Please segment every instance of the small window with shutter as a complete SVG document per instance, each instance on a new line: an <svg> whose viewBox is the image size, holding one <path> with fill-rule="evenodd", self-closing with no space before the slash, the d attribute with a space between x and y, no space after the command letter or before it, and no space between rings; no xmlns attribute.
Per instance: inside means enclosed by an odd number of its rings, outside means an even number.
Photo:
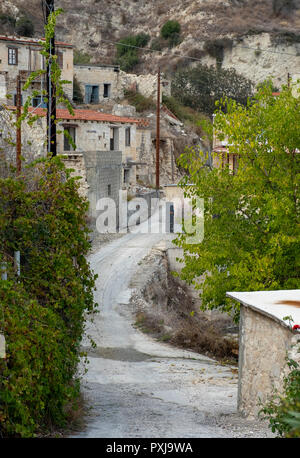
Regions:
<svg viewBox="0 0 300 458"><path fill-rule="evenodd" d="M17 65L18 63L18 49L16 48L8 48L8 64L11 65Z"/></svg>

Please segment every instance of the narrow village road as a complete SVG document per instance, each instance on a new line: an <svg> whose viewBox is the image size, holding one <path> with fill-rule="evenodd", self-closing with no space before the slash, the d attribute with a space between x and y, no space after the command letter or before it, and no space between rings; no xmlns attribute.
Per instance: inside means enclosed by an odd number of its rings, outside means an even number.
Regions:
<svg viewBox="0 0 300 458"><path fill-rule="evenodd" d="M139 263L159 241L166 237L160 234L128 234L103 247L89 258L91 267L99 275L95 297L100 306L100 313L95 315L94 322L88 324L88 332L97 344L97 349L90 348L86 339L84 343L89 359L88 371L83 380L82 389L86 399L91 408L85 420L86 428L75 437L133 438L160 437L234 437L230 430L218 426L216 420L223 414L232 414L236 411L237 377L229 367L220 365L211 359L193 352L177 349L168 344L155 341L132 326L134 319L129 301L132 293L129 286L132 279L137 280L135 276Z"/></svg>

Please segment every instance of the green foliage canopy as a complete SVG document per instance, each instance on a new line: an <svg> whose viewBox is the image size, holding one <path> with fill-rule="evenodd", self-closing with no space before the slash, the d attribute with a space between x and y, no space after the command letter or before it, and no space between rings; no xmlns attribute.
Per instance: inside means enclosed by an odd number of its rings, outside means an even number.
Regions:
<svg viewBox="0 0 300 458"><path fill-rule="evenodd" d="M7 264L8 280L0 280L0 324L6 339L7 359L0 362L0 435L18 435L29 437L52 426L64 426L67 418L66 407L75 402L79 394L79 380L77 370L80 354L80 344L85 324L85 314L94 311L93 291L95 279L85 257L90 247L86 219L88 203L78 195L78 181L70 176L70 171L65 169L59 158L42 160L31 166L23 176L0 178L0 265ZM21 251L21 274L19 278L14 268L14 251Z"/></svg>
<svg viewBox="0 0 300 458"><path fill-rule="evenodd" d="M138 48L142 48L146 46L150 39L150 35L143 33L135 35L131 35L120 40L116 46L117 50L117 56L116 63L120 65L121 70L125 71L129 71L133 69L139 62Z"/></svg>
<svg viewBox="0 0 300 458"><path fill-rule="evenodd" d="M300 438L300 367L298 363L292 359L288 359L288 364L290 371L284 379L284 389L282 394L276 391L263 408L261 409L260 414L263 418L269 420L269 426L273 432L277 434L279 437Z"/></svg>
<svg viewBox="0 0 300 458"><path fill-rule="evenodd" d="M204 198L205 208L204 212L205 234L202 244L188 245L184 234L178 236L176 244L184 249L184 265L181 276L189 282L195 282L202 291L203 308L231 311L238 317L238 306L226 299L224 294L228 291L244 291L290 289L300 288L300 245L299 212L300 155L298 151L300 138L300 99L293 97L291 90L284 89L278 97L273 98L271 86L260 90L255 100L249 101L247 106L239 105L235 100L225 99L216 115L214 125L216 134L221 139L228 138L229 152L239 156L239 164L237 173L233 174L229 167L207 167L207 159L204 153L192 150L181 156L180 163L188 172L189 176L183 179L181 184L188 196ZM217 161L221 159L216 152L213 160ZM224 107L228 113L221 112ZM194 183L194 187L187 184Z"/></svg>
<svg viewBox="0 0 300 458"><path fill-rule="evenodd" d="M174 20L169 20L162 26L160 34L163 39L168 40L170 46L176 46L180 41L180 35L181 27L178 21Z"/></svg>
<svg viewBox="0 0 300 458"><path fill-rule="evenodd" d="M218 69L200 64L195 67L190 69L185 69L177 71L172 82L172 95L185 105L212 116L215 110L215 103L225 95L243 104L247 104L247 98L252 95L253 87L251 81L240 75L233 69Z"/></svg>
<svg viewBox="0 0 300 458"><path fill-rule="evenodd" d="M19 35L27 37L33 37L34 35L34 25L32 21L27 17L24 16L17 20L16 25L16 33Z"/></svg>

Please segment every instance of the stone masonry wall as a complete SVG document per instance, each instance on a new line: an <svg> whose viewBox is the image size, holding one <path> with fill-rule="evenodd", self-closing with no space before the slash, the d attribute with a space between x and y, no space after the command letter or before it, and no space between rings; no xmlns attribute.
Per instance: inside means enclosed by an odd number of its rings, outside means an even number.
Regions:
<svg viewBox="0 0 300 458"><path fill-rule="evenodd" d="M85 85L99 85L99 101L102 102L106 100L111 99L115 100L123 97L123 91L120 82L120 77L119 71L114 71L119 67L109 66L104 66L74 65L74 74L80 86L81 91L84 99L85 95ZM111 84L111 91L109 97L105 98L103 97L104 91L104 84Z"/></svg>
<svg viewBox="0 0 300 458"><path fill-rule="evenodd" d="M241 306L240 329L239 364L238 410L245 416L256 416L261 407L258 406L259 398L264 403L271 394L273 387L282 391L283 378L285 373L287 352L290 350L293 337L293 333L287 328L270 318L247 307Z"/></svg>

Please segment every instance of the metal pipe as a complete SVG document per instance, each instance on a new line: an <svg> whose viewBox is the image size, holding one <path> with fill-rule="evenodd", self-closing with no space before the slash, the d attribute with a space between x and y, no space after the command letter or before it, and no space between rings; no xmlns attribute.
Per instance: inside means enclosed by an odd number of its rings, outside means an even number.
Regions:
<svg viewBox="0 0 300 458"><path fill-rule="evenodd" d="M160 162L159 164L160 158L160 68L158 69L157 88L157 106L156 127L156 188L157 192L159 191L160 183L159 177L160 173Z"/></svg>

